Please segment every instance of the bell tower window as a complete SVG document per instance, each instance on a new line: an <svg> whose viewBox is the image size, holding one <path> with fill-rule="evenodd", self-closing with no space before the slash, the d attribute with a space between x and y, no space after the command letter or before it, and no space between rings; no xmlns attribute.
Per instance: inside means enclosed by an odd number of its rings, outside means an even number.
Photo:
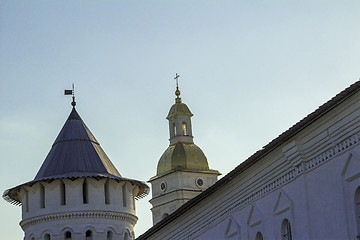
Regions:
<svg viewBox="0 0 360 240"><path fill-rule="evenodd" d="M186 135L184 136L188 135L187 132L187 125L184 121L182 124L182 127L183 135Z"/></svg>
<svg viewBox="0 0 360 240"><path fill-rule="evenodd" d="M175 137L176 135L176 125L177 124L173 123L173 133Z"/></svg>

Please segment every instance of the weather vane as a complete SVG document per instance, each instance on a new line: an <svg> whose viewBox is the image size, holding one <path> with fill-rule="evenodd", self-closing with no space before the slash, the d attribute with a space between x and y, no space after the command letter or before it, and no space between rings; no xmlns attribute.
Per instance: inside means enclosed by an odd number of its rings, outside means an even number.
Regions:
<svg viewBox="0 0 360 240"><path fill-rule="evenodd" d="M72 95L72 98L73 100L71 104L74 108L76 105L74 91L74 84L72 84L72 90L66 90L64 91L64 95Z"/></svg>

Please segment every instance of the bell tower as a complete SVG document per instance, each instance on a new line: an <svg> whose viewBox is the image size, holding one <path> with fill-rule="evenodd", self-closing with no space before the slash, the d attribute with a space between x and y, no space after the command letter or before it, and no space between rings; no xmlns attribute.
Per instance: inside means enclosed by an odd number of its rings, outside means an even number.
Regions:
<svg viewBox="0 0 360 240"><path fill-rule="evenodd" d="M177 73L175 79L176 80L175 103L171 107L167 117L166 118L169 122L169 126L170 144L161 157L158 163L156 176L152 177L149 181L152 186L152 198L150 202L152 206L153 223L154 225L169 215L189 200L196 196L216 182L217 178L220 173L216 170L209 169L209 164L205 155L201 149L193 142L191 119L193 115L187 106L180 97L181 93L179 89L178 82L179 75Z"/></svg>

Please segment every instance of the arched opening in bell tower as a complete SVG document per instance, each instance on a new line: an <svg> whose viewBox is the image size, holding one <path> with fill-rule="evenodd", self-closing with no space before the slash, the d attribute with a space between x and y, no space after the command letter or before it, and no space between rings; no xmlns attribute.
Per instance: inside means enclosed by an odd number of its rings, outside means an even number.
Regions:
<svg viewBox="0 0 360 240"><path fill-rule="evenodd" d="M184 121L182 124L182 131L184 136L187 136L188 135L187 130L187 125Z"/></svg>

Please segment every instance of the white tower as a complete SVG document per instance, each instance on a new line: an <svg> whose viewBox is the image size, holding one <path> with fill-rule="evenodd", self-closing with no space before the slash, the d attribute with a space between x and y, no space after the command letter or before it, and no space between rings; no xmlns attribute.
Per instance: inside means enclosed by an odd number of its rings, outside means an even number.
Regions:
<svg viewBox="0 0 360 240"><path fill-rule="evenodd" d="M80 117L75 109L75 104L73 100L73 109L58 136L34 180L5 191L3 197L13 204L22 205L22 220L20 224L25 233L24 240L86 240L115 240L135 239L133 228L137 221L135 206L135 198L140 198L146 195L149 189L145 183L135 180L124 178L120 175L95 138Z"/></svg>
<svg viewBox="0 0 360 240"><path fill-rule="evenodd" d="M191 121L192 114L186 104L182 103L180 96L180 92L177 84L175 104L171 108L167 117L169 122L170 144L161 157L158 163L156 176L152 177L149 181L152 186L152 198L150 202L152 206L153 221L154 225L166 217L192 198L196 196L216 182L217 178L220 173L216 170L210 169L207 159L203 152L198 146L194 144L193 139ZM175 80L180 76L176 75Z"/></svg>

